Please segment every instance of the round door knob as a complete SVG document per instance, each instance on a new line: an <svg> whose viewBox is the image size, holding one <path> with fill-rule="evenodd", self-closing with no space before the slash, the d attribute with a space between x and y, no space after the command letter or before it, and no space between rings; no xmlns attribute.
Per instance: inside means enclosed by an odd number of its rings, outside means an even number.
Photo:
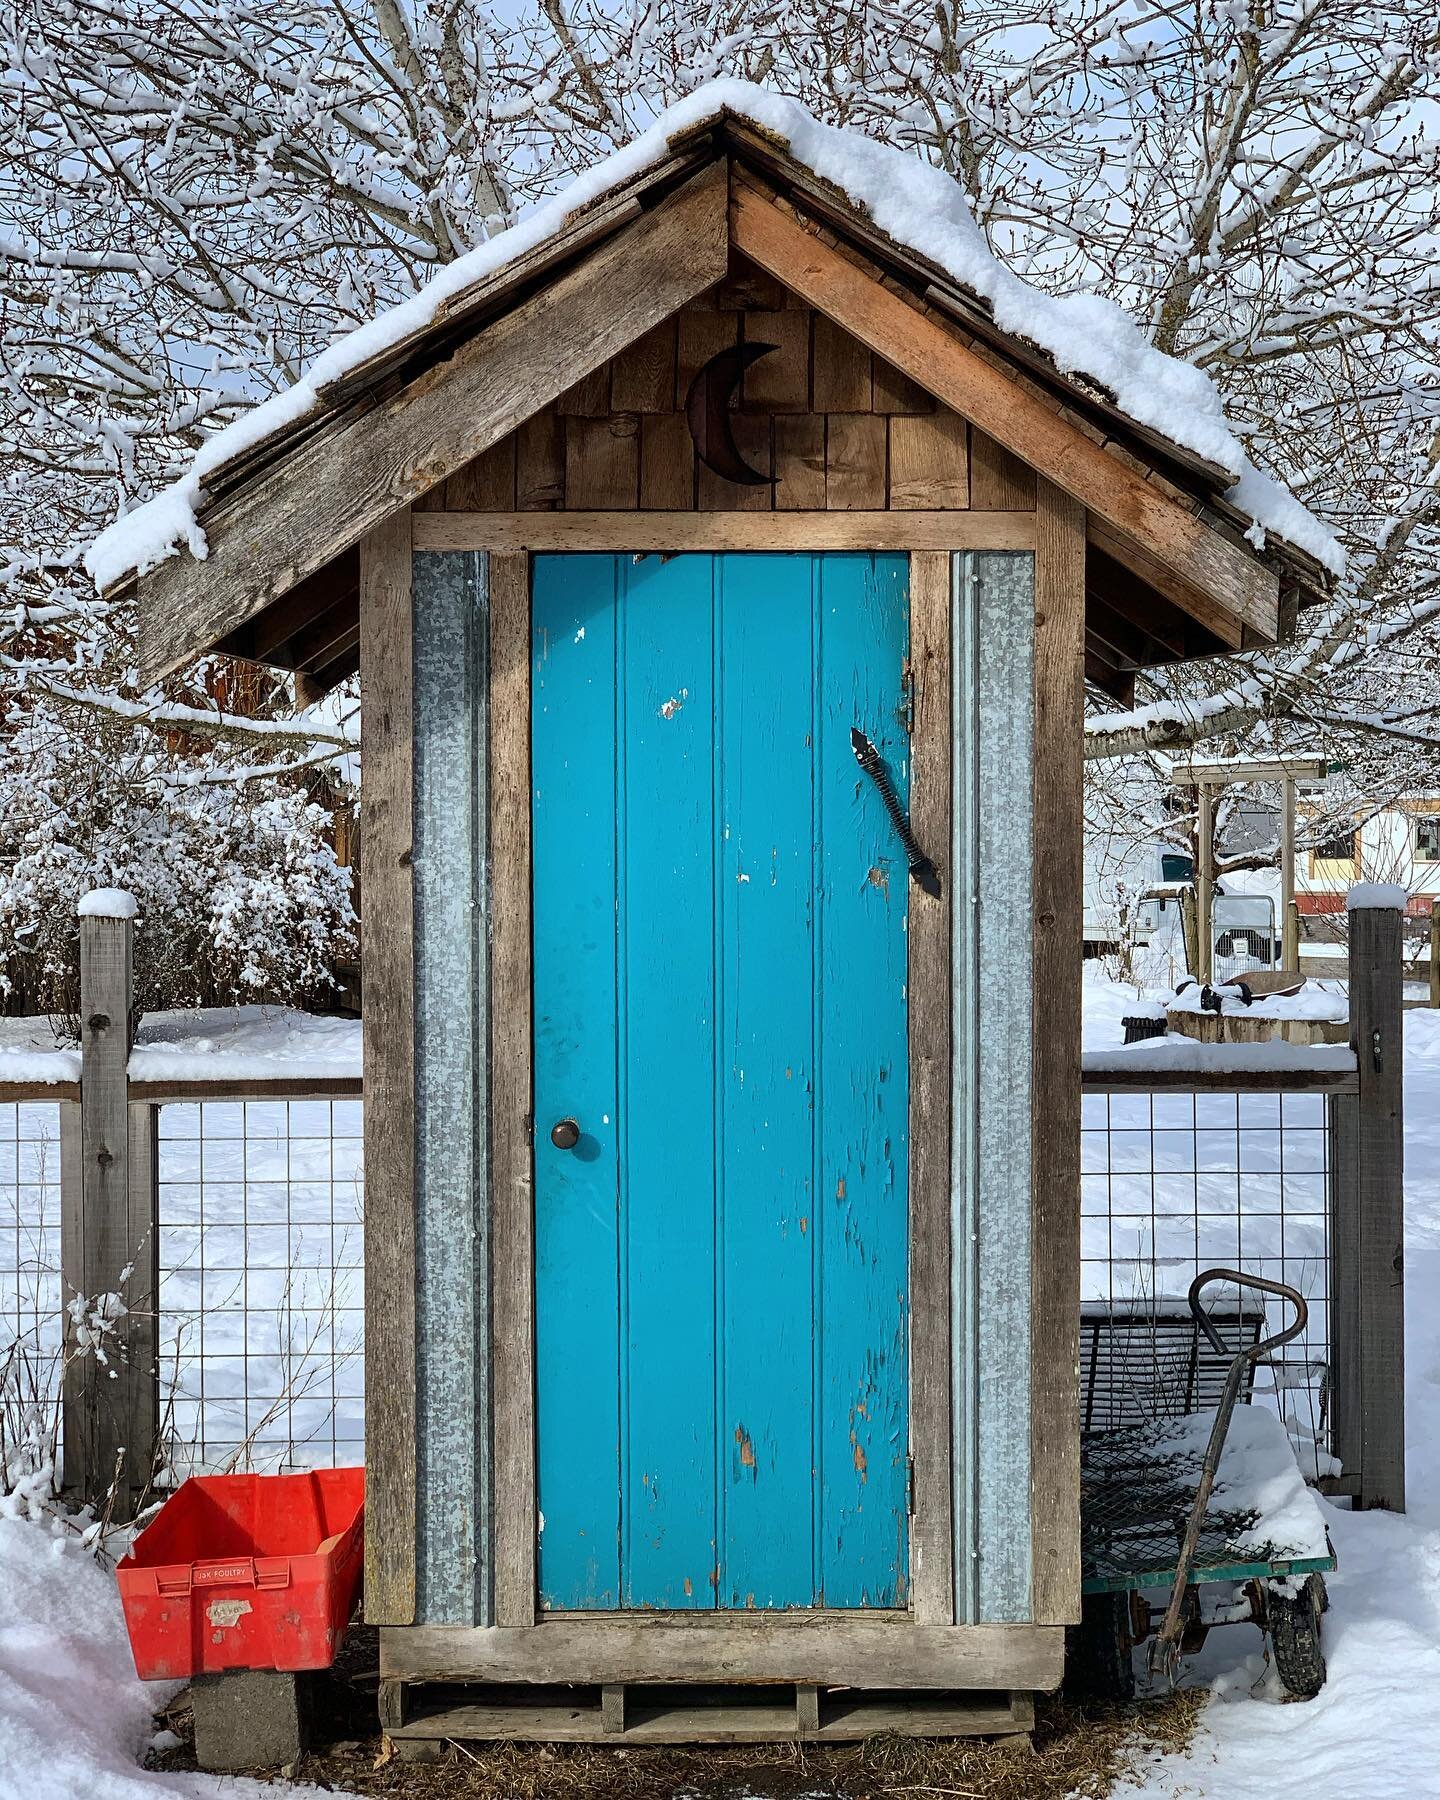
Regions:
<svg viewBox="0 0 1440 1800"><path fill-rule="evenodd" d="M563 1118L553 1125L550 1132L550 1138L553 1145L561 1150L573 1150L577 1145L581 1135L580 1128L577 1121L572 1118Z"/></svg>

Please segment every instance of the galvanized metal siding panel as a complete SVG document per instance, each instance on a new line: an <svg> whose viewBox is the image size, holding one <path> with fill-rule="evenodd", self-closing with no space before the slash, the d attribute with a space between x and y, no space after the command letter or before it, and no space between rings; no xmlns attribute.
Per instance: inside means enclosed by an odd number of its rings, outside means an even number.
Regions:
<svg viewBox="0 0 1440 1800"><path fill-rule="evenodd" d="M957 1621L1021 1622L1030 1615L1031 1563L1030 1505L1031 1083L1032 999L1030 973L1034 560L1030 553L980 552L957 555L953 566L954 723L954 1041L952 1249L954 1377L954 1512Z"/></svg>
<svg viewBox="0 0 1440 1800"><path fill-rule="evenodd" d="M487 890L485 861L487 656L487 558L479 553L417 553L414 559L414 799L417 1350L417 1623L490 1624L489 1324L486 999Z"/></svg>

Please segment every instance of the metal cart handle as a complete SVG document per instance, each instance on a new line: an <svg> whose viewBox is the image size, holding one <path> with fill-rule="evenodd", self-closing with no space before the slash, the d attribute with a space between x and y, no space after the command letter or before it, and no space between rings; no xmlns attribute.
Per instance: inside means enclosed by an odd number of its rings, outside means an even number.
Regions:
<svg viewBox="0 0 1440 1800"><path fill-rule="evenodd" d="M1188 1304L1196 1323L1215 1351L1232 1357L1203 1459L1197 1490L1180 1549L1173 1587L1166 1614L1151 1648L1151 1667L1163 1666L1173 1678L1182 1633L1185 1591L1219 1464L1246 1368L1296 1337L1308 1322L1308 1306L1299 1292L1289 1285L1227 1268L1212 1268L1199 1274L1189 1287ZM1224 1343L1200 1301L1205 1286L1221 1282L1272 1294L1293 1304L1296 1317L1285 1330L1234 1352Z"/></svg>
<svg viewBox="0 0 1440 1800"><path fill-rule="evenodd" d="M1188 1302L1192 1315L1213 1349L1222 1355L1236 1355L1222 1339L1200 1301L1200 1296L1205 1287L1221 1282L1270 1294L1290 1302L1295 1310L1294 1322L1278 1334L1243 1348L1238 1354L1247 1361L1258 1362L1302 1333L1308 1322L1308 1307L1303 1295L1287 1284L1223 1267L1215 1267L1202 1272L1192 1282L1188 1291Z"/></svg>

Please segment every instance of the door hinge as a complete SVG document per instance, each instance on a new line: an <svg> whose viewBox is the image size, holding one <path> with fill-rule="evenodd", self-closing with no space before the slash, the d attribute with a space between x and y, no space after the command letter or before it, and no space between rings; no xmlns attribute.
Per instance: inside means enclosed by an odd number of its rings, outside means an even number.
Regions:
<svg viewBox="0 0 1440 1800"><path fill-rule="evenodd" d="M907 735L913 736L915 727L915 673L913 663L907 660L902 673L901 688L900 722Z"/></svg>
<svg viewBox="0 0 1440 1800"><path fill-rule="evenodd" d="M913 1454L908 1454L907 1459L907 1514L912 1518L915 1514L915 1462Z"/></svg>

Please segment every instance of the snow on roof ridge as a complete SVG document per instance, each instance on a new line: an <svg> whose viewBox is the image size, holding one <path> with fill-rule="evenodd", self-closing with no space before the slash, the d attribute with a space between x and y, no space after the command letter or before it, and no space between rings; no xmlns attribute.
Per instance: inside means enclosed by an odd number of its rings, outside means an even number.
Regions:
<svg viewBox="0 0 1440 1800"><path fill-rule="evenodd" d="M786 141L792 157L843 192L891 239L923 256L989 303L998 327L1047 351L1063 374L1081 374L1104 385L1129 417L1228 471L1235 480L1226 498L1253 521L1250 539L1260 548L1270 530L1338 576L1345 555L1334 535L1283 486L1254 465L1229 427L1218 391L1204 371L1155 349L1132 318L1113 302L1091 294L1052 295L1032 286L994 258L971 214L961 188L943 171L898 148L818 121L796 101L738 79L707 82L661 114L647 132L577 176L562 192L492 239L438 272L420 292L361 325L324 351L296 384L253 408L200 447L186 474L101 532L85 553L85 568L101 590L153 568L185 546L200 560L208 549L198 518L206 477L273 433L317 409L319 390L433 320L441 304L543 242L573 214L663 160L674 137L732 116Z"/></svg>

